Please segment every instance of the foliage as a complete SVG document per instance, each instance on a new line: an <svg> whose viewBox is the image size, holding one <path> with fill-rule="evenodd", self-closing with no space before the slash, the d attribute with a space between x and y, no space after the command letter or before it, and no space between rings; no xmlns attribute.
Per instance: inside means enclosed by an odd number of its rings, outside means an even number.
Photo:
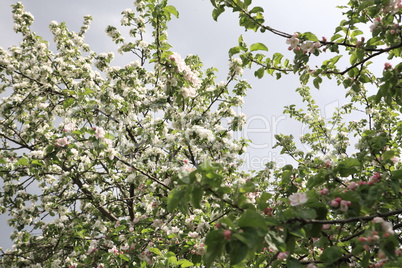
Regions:
<svg viewBox="0 0 402 268"><path fill-rule="evenodd" d="M194 266L221 267L401 267L401 186L402 170L399 158L402 136L400 117L401 109L399 63L394 67L386 61L382 74L377 77L371 63L382 55L397 59L401 57L402 39L400 28L402 3L392 0L352 0L343 8L345 17L332 37L319 39L311 32L290 34L271 28L265 24L263 7L253 6L251 0L211 0L215 21L227 8L239 14L239 24L247 30L259 31L285 38L295 58L286 60L280 52L267 57L268 45L259 42L248 46L243 38L229 51L230 71L225 82L215 83L215 68L204 69L198 56L182 57L172 51L167 39L166 22L180 14L164 0L137 0L135 11L128 9L122 12L122 25L130 28L130 41L126 40L114 26L108 26L107 33L117 45L119 52L137 56L137 60L123 67L111 66L113 53L95 54L83 40L92 18L86 16L80 33L69 31L63 23L52 22L50 26L57 48L56 53L49 50L49 44L29 29L34 17L19 3L14 6L15 31L24 37L20 45L0 50L0 67L1 91L8 95L0 103L2 149L0 157L0 173L4 183L0 198L0 211L10 214L9 225L15 228L12 237L15 247L2 251L0 262L4 267L190 267ZM289 73L298 74L301 84L297 91L308 107L304 111L289 103L284 112L308 126L311 131L299 139L311 148L308 152L299 149L292 136L282 134L275 136L283 153L291 156L296 164L277 168L273 162L252 176L240 171L239 155L244 152L248 141L232 139L232 132L241 129L246 118L231 109L241 105L249 85L240 78L244 67L258 67L255 75L261 79L266 73L280 78ZM320 87L324 79L336 79L350 102L338 108L329 121L322 118L308 86ZM321 54L333 55L313 70L309 65L310 58L320 59ZM338 67L341 57L348 58L349 66L343 69ZM348 122L345 117L352 117L362 111L357 120ZM145 31L151 31L152 40L145 39ZM367 24L371 24L369 33L363 32ZM377 89L374 96L369 93L372 88Z"/></svg>

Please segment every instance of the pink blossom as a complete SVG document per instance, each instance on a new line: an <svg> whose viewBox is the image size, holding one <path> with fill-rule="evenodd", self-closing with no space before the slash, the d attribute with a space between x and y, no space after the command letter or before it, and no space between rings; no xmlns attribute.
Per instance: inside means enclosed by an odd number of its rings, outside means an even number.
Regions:
<svg viewBox="0 0 402 268"><path fill-rule="evenodd" d="M353 190L357 188L358 186L359 185L355 182L351 182L347 187L349 190Z"/></svg>
<svg viewBox="0 0 402 268"><path fill-rule="evenodd" d="M336 200L332 200L330 204L331 206L336 208L337 206L338 208L339 204Z"/></svg>
<svg viewBox="0 0 402 268"><path fill-rule="evenodd" d="M102 139L104 138L105 134L105 132L103 128L95 127L92 129L95 130L95 137Z"/></svg>
<svg viewBox="0 0 402 268"><path fill-rule="evenodd" d="M118 249L117 250L116 246L113 246L112 248L108 250L108 252L113 253L117 255L120 253Z"/></svg>
<svg viewBox="0 0 402 268"><path fill-rule="evenodd" d="M392 64L388 62L387 61L384 65L384 70L387 70L392 68Z"/></svg>
<svg viewBox="0 0 402 268"><path fill-rule="evenodd" d="M296 34L294 34L294 35L286 40L286 43L291 46L289 46L289 50L296 49L294 48L298 47L298 45L300 41L297 37L299 36Z"/></svg>
<svg viewBox="0 0 402 268"><path fill-rule="evenodd" d="M290 205L293 206L298 206L307 202L308 200L308 199L305 193L295 193L290 196L289 195Z"/></svg>
<svg viewBox="0 0 402 268"><path fill-rule="evenodd" d="M224 239L227 240L231 239L231 233L233 233L229 230L225 230L224 233Z"/></svg>
<svg viewBox="0 0 402 268"><path fill-rule="evenodd" d="M331 227L331 225L329 224L323 224L322 227L323 230L329 230Z"/></svg>
<svg viewBox="0 0 402 268"><path fill-rule="evenodd" d="M69 142L67 137L63 137L63 138L56 139L55 142L55 146L58 147L63 147L68 146Z"/></svg>
<svg viewBox="0 0 402 268"><path fill-rule="evenodd" d="M373 32L378 26L381 21L381 18L377 17L377 19L376 17L372 25L369 27L371 32Z"/></svg>
<svg viewBox="0 0 402 268"><path fill-rule="evenodd" d="M382 224L382 227L383 231L389 234L394 234L393 227L391 223L389 222L384 221Z"/></svg>
<svg viewBox="0 0 402 268"><path fill-rule="evenodd" d="M348 208L351 204L351 202L350 201L342 200L341 199L340 205L340 209L342 212L346 212L348 209Z"/></svg>
<svg viewBox="0 0 402 268"><path fill-rule="evenodd" d="M360 237L359 236L358 241L363 243L367 241L367 238L365 237Z"/></svg>
<svg viewBox="0 0 402 268"><path fill-rule="evenodd" d="M65 125L63 129L63 132L70 132L75 130L75 125L73 123L69 123Z"/></svg>
<svg viewBox="0 0 402 268"><path fill-rule="evenodd" d="M286 252L280 252L279 254L278 252L277 259L280 260L284 260L288 257L288 253Z"/></svg>
<svg viewBox="0 0 402 268"><path fill-rule="evenodd" d="M309 41L304 43L301 46L302 51L305 53L314 53L317 47L316 43L314 42ZM319 41L318 44L320 44Z"/></svg>
<svg viewBox="0 0 402 268"><path fill-rule="evenodd" d="M329 190L327 188L324 188L318 192L322 195L325 195L329 193Z"/></svg>
<svg viewBox="0 0 402 268"><path fill-rule="evenodd" d="M371 176L368 184L371 185L374 183L377 183L381 177L381 174L377 172L376 171L372 177Z"/></svg>
<svg viewBox="0 0 402 268"><path fill-rule="evenodd" d="M327 167L328 168L333 166L333 162L329 159L327 159L327 161L326 159L324 163L325 167Z"/></svg>

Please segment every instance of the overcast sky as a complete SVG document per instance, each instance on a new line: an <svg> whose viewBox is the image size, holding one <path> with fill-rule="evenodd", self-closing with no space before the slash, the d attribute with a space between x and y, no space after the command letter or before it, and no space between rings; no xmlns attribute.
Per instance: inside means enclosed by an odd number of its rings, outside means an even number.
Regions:
<svg viewBox="0 0 402 268"><path fill-rule="evenodd" d="M179 19L174 19L169 25L169 41L173 46L172 50L184 56L188 54L198 54L204 62L205 67L217 67L221 72L220 79L226 76L228 68L228 49L237 45L237 40L240 34L244 35L247 43L262 42L267 45L271 54L278 52L289 54L284 39L268 33L263 34L251 32L246 33L239 27L236 15L229 12L222 14L217 23L211 17L212 7L209 0L170 0L170 4L175 6L180 14ZM282 114L283 106L291 104L300 104L300 100L294 91L299 85L297 77L289 76L279 81L267 76L260 80L253 77L251 71L245 70L244 78L250 82L254 88L249 92L242 110L249 119L249 124L243 133L248 138L253 139L253 143L245 157L249 168L256 169L263 168L263 163L273 159L284 165L287 160L270 148L274 143L274 133L291 133L297 136L301 134L301 126ZM58 0L22 0L26 10L32 13L35 19L32 29L47 40L52 40L48 27L50 21L65 22L70 29L78 31L85 15L91 14L94 19L86 36L86 40L93 50L97 52L115 51L115 45L105 33L105 28L109 25L120 26L121 11L127 8L134 9L132 0L83 0L79 1L75 0L66 1ZM284 1L254 0L254 4L261 6L265 9L266 24L279 30L290 33L310 31L315 33L318 37L331 35L341 19L341 10L334 7L338 5L347 4L346 0L331 1L315 0L292 0ZM19 36L13 32L11 5L17 2L13 0L0 0L0 46L6 48L19 42ZM327 110L327 114L339 104L343 103L344 89L336 89L336 85L330 82L323 84L322 90L314 92L318 99L319 105ZM0 247L10 247L8 237L10 229L5 226L6 216L0 216ZM113 64L122 66L132 60L121 57L117 57Z"/></svg>

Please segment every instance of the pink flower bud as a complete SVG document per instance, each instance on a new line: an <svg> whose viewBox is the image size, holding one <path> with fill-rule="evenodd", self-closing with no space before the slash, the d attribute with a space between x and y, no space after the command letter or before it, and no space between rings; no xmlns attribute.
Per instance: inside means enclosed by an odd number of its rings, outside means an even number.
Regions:
<svg viewBox="0 0 402 268"><path fill-rule="evenodd" d="M329 224L323 224L322 227L323 230L329 230L331 227L331 225Z"/></svg>
<svg viewBox="0 0 402 268"><path fill-rule="evenodd" d="M229 230L225 230L224 233L224 239L227 240L231 239L231 233L233 233Z"/></svg>
<svg viewBox="0 0 402 268"><path fill-rule="evenodd" d="M264 214L270 216L272 215L272 210L274 210L270 207L268 207L264 210Z"/></svg>
<svg viewBox="0 0 402 268"><path fill-rule="evenodd" d="M350 190L353 190L358 187L358 184L356 182L352 182L346 187Z"/></svg>
<svg viewBox="0 0 402 268"><path fill-rule="evenodd" d="M392 67L391 63L387 62L384 64L384 70L387 70L392 68Z"/></svg>
<svg viewBox="0 0 402 268"><path fill-rule="evenodd" d="M324 195L328 194L329 190L327 188L323 188L322 191L321 189L319 193L322 195Z"/></svg>
<svg viewBox="0 0 402 268"><path fill-rule="evenodd" d="M366 237L359 237L358 240L359 242L363 242L362 243L367 241Z"/></svg>
<svg viewBox="0 0 402 268"><path fill-rule="evenodd" d="M289 255L285 252L280 252L279 254L278 252L277 259L280 260L285 260L288 256Z"/></svg>
<svg viewBox="0 0 402 268"><path fill-rule="evenodd" d="M330 204L331 206L336 208L337 206L338 208L339 204L336 200L332 200Z"/></svg>

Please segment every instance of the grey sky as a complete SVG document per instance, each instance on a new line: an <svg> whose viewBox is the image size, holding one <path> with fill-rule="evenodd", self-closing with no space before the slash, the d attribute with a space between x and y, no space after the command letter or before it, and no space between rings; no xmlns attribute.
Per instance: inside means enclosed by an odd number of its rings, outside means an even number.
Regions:
<svg viewBox="0 0 402 268"><path fill-rule="evenodd" d="M198 54L204 62L205 67L217 67L221 73L220 78L224 78L228 69L228 49L237 45L237 40L240 34L244 34L247 43L264 42L268 47L271 54L279 52L291 55L287 50L287 46L284 39L268 33L263 34L251 32L245 33L238 25L237 16L229 12L222 14L218 22L213 21L211 16L212 8L209 0L171 0L170 4L174 5L180 13L180 18L172 21L169 26L169 41L173 46L172 50L184 56L188 54ZM249 150L246 158L249 162L249 167L254 169L263 168L262 164L268 160L287 161L270 148L274 142L273 134L279 132L292 133L297 137L301 132L301 126L282 114L283 106L293 103L301 103L294 90L299 86L297 77L290 76L279 81L267 76L260 80L253 77L251 71L245 70L244 78L250 81L253 87L249 92L242 111L252 120L246 133L247 137L254 139L254 145ZM127 8L133 8L133 1L121 0L117 1L103 0L72 0L68 1L56 0L38 0L32 1L22 0L26 10L32 13L35 19L32 29L47 40L52 40L48 27L50 21L55 20L59 22L65 21L70 29L78 31L82 23L84 15L91 14L94 19L86 38L92 49L97 52L115 51L115 46L105 33L106 25L120 26L121 11ZM255 5L264 6L267 24L272 27L290 33L308 31L316 33L318 37L331 35L341 19L341 10L335 8L336 5L346 4L347 0L337 1L309 0L270 1L266 0L254 0ZM20 38L13 31L11 9L10 5L18 1L10 0L0 0L0 46L5 48L18 43ZM335 83L324 83L321 91L313 93L318 97L320 105L332 109L345 93L342 89L334 90ZM7 248L10 244L8 237L10 230L6 225L6 216L2 215L0 219L0 247ZM123 65L131 60L124 57L117 57L114 64ZM258 132L254 131L255 128L263 128Z"/></svg>

